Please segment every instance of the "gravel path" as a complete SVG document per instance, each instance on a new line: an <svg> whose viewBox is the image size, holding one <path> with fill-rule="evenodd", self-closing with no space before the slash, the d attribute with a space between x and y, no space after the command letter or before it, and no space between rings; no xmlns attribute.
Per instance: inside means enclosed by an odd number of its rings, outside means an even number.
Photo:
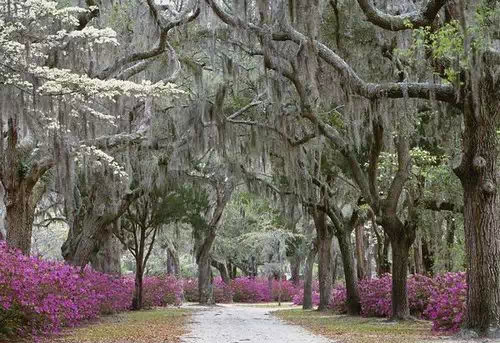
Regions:
<svg viewBox="0 0 500 343"><path fill-rule="evenodd" d="M298 326L288 324L270 315L271 310L277 310L278 308L255 307L232 305L220 305L215 307L203 310L194 315L191 323L188 328L190 332L181 338L182 343L270 343L334 343L336 342L310 333Z"/></svg>

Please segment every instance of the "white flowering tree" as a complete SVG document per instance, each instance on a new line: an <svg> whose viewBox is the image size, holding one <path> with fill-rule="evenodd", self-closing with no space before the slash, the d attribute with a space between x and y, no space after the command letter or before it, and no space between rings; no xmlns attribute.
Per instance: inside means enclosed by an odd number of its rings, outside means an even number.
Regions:
<svg viewBox="0 0 500 343"><path fill-rule="evenodd" d="M41 178L51 169L58 173L58 180L71 180L73 165L73 158L79 154L93 155L98 163L107 163L106 167L119 176L124 177L124 170L98 149L109 143L127 142L137 138L136 132L122 132L119 124L120 114L113 105L119 97L133 99L165 95L181 92L171 83L146 81L136 82L125 80L143 70L135 65L151 56L136 54L131 57L113 59L109 66L98 69L98 55L104 51L116 51L119 40L115 32L108 28L99 28L95 18L99 16L99 10L91 1L87 2L88 8L63 6L55 1L37 0L31 1L2 1L0 8L0 95L1 99L0 118L0 181L5 191L7 242L27 254L30 250L32 224L36 204L44 190L40 185ZM157 55L165 52L166 46L160 46Z"/></svg>

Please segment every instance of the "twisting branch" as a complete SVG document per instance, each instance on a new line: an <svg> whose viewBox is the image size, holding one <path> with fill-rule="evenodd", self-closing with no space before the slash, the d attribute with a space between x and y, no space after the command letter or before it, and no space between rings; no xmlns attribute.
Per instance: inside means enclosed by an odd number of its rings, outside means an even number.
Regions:
<svg viewBox="0 0 500 343"><path fill-rule="evenodd" d="M409 173L411 166L411 158L409 152L409 140L405 137L399 136L397 139L397 147L398 169L394 177L390 186L386 200L386 208L392 215L396 216L398 202L400 198L401 194L406 183L409 178Z"/></svg>
<svg viewBox="0 0 500 343"><path fill-rule="evenodd" d="M108 78L122 68L131 63L152 58L161 54L168 48L167 38L169 31L174 28L190 22L197 18L200 13L200 9L197 2L195 9L188 9L177 19L170 22L166 23L153 2L155 0L146 0L151 13L161 30L158 45L150 50L134 53L117 60L114 64L101 71L95 76L101 79L106 79Z"/></svg>
<svg viewBox="0 0 500 343"><path fill-rule="evenodd" d="M423 7L418 10L398 15L391 15L383 12L377 9L372 2L372 0L358 0L359 5L369 21L377 26L387 30L396 31L406 30L430 25L432 24L441 8L449 1L447 0L429 0Z"/></svg>
<svg viewBox="0 0 500 343"><path fill-rule="evenodd" d="M312 40L289 25L284 27L282 31L274 31L270 33L263 28L251 23L246 22L239 18L228 14L217 5L214 0L205 0L215 13L222 21L231 26L247 30L255 34L262 39L271 39L277 41L291 41L300 46L307 44L313 44L320 58L336 70L342 77L346 84L350 85L350 89L359 95L369 99L386 98L409 98L434 99L453 104L459 104L459 99L452 85L446 85L430 83L410 82L399 82L377 83L366 82L357 74L347 62L324 44L316 40Z"/></svg>

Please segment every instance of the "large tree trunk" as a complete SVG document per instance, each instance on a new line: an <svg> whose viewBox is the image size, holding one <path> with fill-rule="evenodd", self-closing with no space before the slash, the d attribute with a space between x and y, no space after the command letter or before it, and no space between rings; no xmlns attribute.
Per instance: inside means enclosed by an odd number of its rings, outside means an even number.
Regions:
<svg viewBox="0 0 500 343"><path fill-rule="evenodd" d="M392 257L393 262L392 269L392 292L391 296L392 302L392 319L399 320L403 320L408 319L410 315L407 288L407 283L409 259L409 251L414 239L410 238L403 234L397 234L391 237Z"/></svg>
<svg viewBox="0 0 500 343"><path fill-rule="evenodd" d="M361 280L366 278L367 274L367 268L366 249L364 243L364 223L356 226L355 230L356 246L356 251L357 271L358 279Z"/></svg>
<svg viewBox="0 0 500 343"><path fill-rule="evenodd" d="M434 264L434 253L429 243L426 239L422 238L421 243L422 258L423 268L425 274L431 275L433 274Z"/></svg>
<svg viewBox="0 0 500 343"><path fill-rule="evenodd" d="M455 240L455 234L456 226L455 219L451 216L449 216L447 220L446 229L447 227L446 236L446 260L445 264L447 272L452 272L454 267L453 260L453 251L452 251Z"/></svg>
<svg viewBox="0 0 500 343"><path fill-rule="evenodd" d="M388 256L389 254L390 241L389 238L385 232L381 235L377 233L376 229L374 228L376 235L377 241L375 249L376 249L376 255L375 259L376 265L376 271L378 278L387 273L390 273L391 267Z"/></svg>
<svg viewBox="0 0 500 343"><path fill-rule="evenodd" d="M137 189L124 195L121 200L118 209L99 216L94 216L92 209L88 209L88 212L84 213L77 212L72 219L72 223L66 240L61 248L63 258L70 264L83 267L89 263L93 255L97 254L109 232L112 228L113 223L129 208L130 204L138 198L142 193L142 189Z"/></svg>
<svg viewBox="0 0 500 343"><path fill-rule="evenodd" d="M332 274L332 285L334 286L336 284L338 267L338 254L334 250L332 246L332 255L331 262L332 268L331 266Z"/></svg>
<svg viewBox="0 0 500 343"><path fill-rule="evenodd" d="M299 284L300 280L300 270L302 262L301 256L297 254L295 254L288 260L290 260L291 278L292 284L296 286Z"/></svg>
<svg viewBox="0 0 500 343"><path fill-rule="evenodd" d="M225 284L229 285L231 279L230 278L226 264L223 263L212 258L211 261L212 266L216 268L219 272L222 280Z"/></svg>
<svg viewBox="0 0 500 343"><path fill-rule="evenodd" d="M142 264L142 260L143 260L142 256L136 259L136 266L135 283L135 287L134 294L132 302L132 310L141 310L143 307L143 278L144 272Z"/></svg>
<svg viewBox="0 0 500 343"><path fill-rule="evenodd" d="M478 331L482 335L486 335L490 326L500 327L500 231L498 214L499 204L499 195L498 186L500 174L497 167L498 151L498 139L496 131L499 120L500 97L495 86L495 81L488 76L478 86L478 98L468 98L464 107L464 119L465 127L463 135L463 152L461 165L455 171L462 183L464 194L464 223L468 288L467 307L464 327Z"/></svg>
<svg viewBox="0 0 500 343"><path fill-rule="evenodd" d="M202 244L199 249L197 256L198 272L198 285L200 304L214 304L213 289L213 277L211 267L211 253L210 253L216 234L213 228L208 235L204 240Z"/></svg>
<svg viewBox="0 0 500 343"><path fill-rule="evenodd" d="M174 275L175 277L179 277L180 273L180 266L179 257L177 251L171 248L167 248L167 275Z"/></svg>
<svg viewBox="0 0 500 343"><path fill-rule="evenodd" d="M100 272L108 274L117 275L121 275L121 267L122 245L120 241L114 236L111 229L106 229L105 231L106 233L99 250L91 259L91 264L94 269Z"/></svg>
<svg viewBox="0 0 500 343"><path fill-rule="evenodd" d="M341 256L343 264L347 295L346 304L348 313L352 315L359 315L361 311L360 298L358 288L358 281L356 277L356 271L354 267L354 258L352 250L352 246L350 236L350 230L344 230L336 230L336 234L341 252Z"/></svg>
<svg viewBox="0 0 500 343"><path fill-rule="evenodd" d="M7 230L6 241L9 246L20 250L24 255L29 255L31 250L32 229L34 218L34 213L35 209L32 204L31 196L31 192L26 192L27 194L21 194L25 192L25 190L10 190L7 198L6 215Z"/></svg>
<svg viewBox="0 0 500 343"><path fill-rule="evenodd" d="M333 235L332 231L327 226L325 213L319 211L313 215L316 227L318 246L319 262L318 271L320 302L317 310L327 310L330 300L332 285L331 256L331 250Z"/></svg>
<svg viewBox="0 0 500 343"><path fill-rule="evenodd" d="M4 136L2 127L0 130L1 148L0 153L0 171L1 181L4 187L4 195L6 211L6 238L7 244L11 247L19 249L24 255L29 255L31 248L32 229L35 209L37 204L44 192L44 187L40 188L39 194L34 194L34 189L40 179L54 164L53 159L48 159L32 162L30 168L24 160L18 144L18 132L17 121L13 118L9 118L8 122L7 139L7 146L4 152L3 145Z"/></svg>
<svg viewBox="0 0 500 343"><path fill-rule="evenodd" d="M317 248L317 243L313 242L310 250L307 256L304 274L303 305L303 309L310 309L313 307L312 298L312 292L313 270L314 264L316 257L318 249Z"/></svg>
<svg viewBox="0 0 500 343"><path fill-rule="evenodd" d="M414 244L413 247L414 256L415 274L424 274L424 265L423 261L422 244L422 240L421 233L417 231L416 235L416 239Z"/></svg>

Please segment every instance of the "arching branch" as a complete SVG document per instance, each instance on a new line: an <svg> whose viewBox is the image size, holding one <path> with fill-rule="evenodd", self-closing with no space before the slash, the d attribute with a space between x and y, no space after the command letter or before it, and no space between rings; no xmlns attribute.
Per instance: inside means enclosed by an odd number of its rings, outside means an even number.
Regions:
<svg viewBox="0 0 500 343"><path fill-rule="evenodd" d="M107 79L115 73L129 64L140 61L149 59L158 56L164 52L168 48L167 38L169 31L174 28L190 22L197 18L200 13L200 9L198 5L192 10L185 11L178 19L165 23L165 22L152 0L146 0L152 14L161 30L158 45L150 50L134 53L117 60L114 64L106 68L98 73L97 77L101 79Z"/></svg>
<svg viewBox="0 0 500 343"><path fill-rule="evenodd" d="M394 31L398 31L416 28L431 25L435 19L439 11L449 0L429 0L423 7L418 10L398 15L393 15L382 12L375 7L371 0L358 0L359 5L369 21L375 25L384 29Z"/></svg>
<svg viewBox="0 0 500 343"><path fill-rule="evenodd" d="M460 103L457 95L452 85L444 84L413 82L399 82L377 83L367 82L360 77L345 60L324 44L316 40L312 40L319 57L336 70L353 92L368 99L389 98L407 98L434 99L453 104ZM310 44L311 38L306 36L289 25L285 27L280 31L269 32L263 28L228 14L217 5L214 0L205 0L219 18L228 25L249 31L255 34L262 39L271 39L277 41L292 41L298 45Z"/></svg>

